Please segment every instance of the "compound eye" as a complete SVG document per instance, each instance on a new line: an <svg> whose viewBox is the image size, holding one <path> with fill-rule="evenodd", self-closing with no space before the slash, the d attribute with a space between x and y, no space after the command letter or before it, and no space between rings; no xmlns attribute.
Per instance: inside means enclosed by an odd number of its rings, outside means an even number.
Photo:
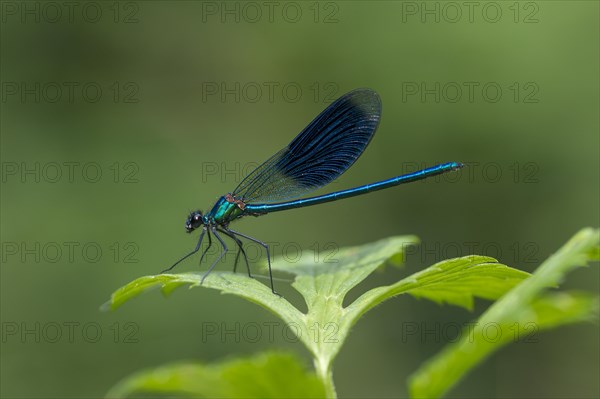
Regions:
<svg viewBox="0 0 600 399"><path fill-rule="evenodd" d="M200 215L196 214L193 216L193 220L195 221L199 221L200 219Z"/></svg>

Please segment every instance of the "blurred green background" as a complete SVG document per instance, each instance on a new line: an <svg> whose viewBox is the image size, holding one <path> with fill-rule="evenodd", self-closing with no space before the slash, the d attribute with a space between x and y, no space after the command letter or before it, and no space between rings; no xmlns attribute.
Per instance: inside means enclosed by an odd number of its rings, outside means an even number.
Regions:
<svg viewBox="0 0 600 399"><path fill-rule="evenodd" d="M333 99L356 87L369 87L381 93L384 116L373 142L353 168L321 193L371 182L444 161L461 161L470 165L462 173L325 205L241 220L234 228L272 244L274 255L293 259L296 250L310 251L361 244L392 235L417 234L423 245L408 256L405 270L387 270L370 278L361 288L386 284L445 258L475 253L493 256L510 265L530 272L582 226L599 226L599 3L594 1L474 2L472 8L459 2L255 2L148 1L84 3L2 2L1 51L1 242L2 397L100 397L120 378L142 368L184 359L213 360L276 348L292 349L309 361L305 348L284 337L282 324L274 326L271 340L268 323L280 321L257 306L204 289L181 290L166 300L155 291L110 314L98 311L113 290L138 276L157 273L194 247L198 235L186 235L182 225L190 209L208 209L219 196L234 189L244 173L284 146ZM406 377L455 335L452 326L473 320L489 303L478 302L475 313L405 297L376 308L359 323L335 363L334 375L340 397L406 397ZM451 392L452 397L596 397L600 396L598 326L577 325L534 336L536 342L518 342L497 353ZM594 267L573 272L564 284L568 288L599 291L599 270ZM262 335L256 342L242 328L259 323ZM299 302L287 283L278 281L279 290L292 301ZM180 271L197 269L197 259L179 267ZM219 268L230 269L234 257L229 255ZM254 246L251 255L255 265L261 262ZM406 326L417 326L418 334L408 335ZM206 334L217 325L218 334Z"/></svg>

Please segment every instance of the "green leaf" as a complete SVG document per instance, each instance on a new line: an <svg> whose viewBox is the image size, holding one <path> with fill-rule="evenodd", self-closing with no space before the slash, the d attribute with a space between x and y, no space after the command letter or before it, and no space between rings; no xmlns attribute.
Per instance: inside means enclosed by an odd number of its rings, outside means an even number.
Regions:
<svg viewBox="0 0 600 399"><path fill-rule="evenodd" d="M124 398L137 393L148 393L203 398L321 398L325 396L324 386L315 374L306 370L294 355L274 352L257 355L251 358L231 360L209 365L193 362L177 363L139 372L119 382L105 397L113 399Z"/></svg>
<svg viewBox="0 0 600 399"><path fill-rule="evenodd" d="M598 299L592 295L579 293L544 293L547 288L557 286L568 272L576 267L586 265L588 261L593 259L593 254L598 245L600 235L598 230L584 229L577 234L555 254L545 261L530 278L524 281L491 306L480 318L471 330L463 332L459 341L450 345L420 368L409 378L409 389L412 397L440 397L454 385L470 370L499 348L515 340L531 338L532 333L566 324L589 320L597 317L598 307Z"/></svg>
<svg viewBox="0 0 600 399"><path fill-rule="evenodd" d="M202 286L219 290L224 294L232 294L242 297L260 305L277 315L288 323L296 322L302 318L302 313L283 298L273 294L270 288L254 279L249 278L245 275L225 272L212 272L205 280ZM190 285L190 288L201 286L202 273L183 273L179 274L165 274L141 277L122 287L112 294L110 301L101 306L103 310L114 310L129 300L152 288L160 287L164 295L168 295L175 289L185 285Z"/></svg>
<svg viewBox="0 0 600 399"><path fill-rule="evenodd" d="M296 275L292 286L304 297L308 310L305 315L283 298L273 295L267 286L241 274L223 273L211 273L204 283L205 287L217 289L224 293L238 295L258 304L282 318L313 355L317 373L325 384L327 397L335 397L331 371L331 364L344 342L351 328L365 312L389 298L405 293L440 303L448 303L472 309L474 297L496 299L528 276L528 274L497 263L496 259L480 256L469 256L441 262L391 285L369 290L345 308L342 304L347 293L388 261L398 264L403 258L405 247L417 244L417 239L412 236L388 238L366 245L341 249L332 257L316 257L312 254L304 254L298 262L289 263L278 260L272 263L273 269L284 271ZM160 286L165 293L183 285L199 286L202 275L193 273L141 277L114 293L107 307L114 309L133 297L150 288Z"/></svg>
<svg viewBox="0 0 600 399"><path fill-rule="evenodd" d="M352 304L352 307L361 307L370 308L390 297L403 293L407 293L418 298L425 298L438 303L447 303L463 307L472 311L474 297L495 300L505 292L529 276L528 273L514 269L499 263L493 258L482 256L467 256L440 262L420 272L414 274L392 285L373 289L365 294Z"/></svg>

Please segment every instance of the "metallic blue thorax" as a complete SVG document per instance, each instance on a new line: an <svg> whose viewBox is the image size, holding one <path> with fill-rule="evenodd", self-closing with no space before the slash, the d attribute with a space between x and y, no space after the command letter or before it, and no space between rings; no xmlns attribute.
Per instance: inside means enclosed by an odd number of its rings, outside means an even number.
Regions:
<svg viewBox="0 0 600 399"><path fill-rule="evenodd" d="M227 225L231 221L237 218L242 216L244 212L242 211L236 203L230 202L227 200L225 196L222 196L215 204L208 214L205 216L210 223L214 223L223 225Z"/></svg>

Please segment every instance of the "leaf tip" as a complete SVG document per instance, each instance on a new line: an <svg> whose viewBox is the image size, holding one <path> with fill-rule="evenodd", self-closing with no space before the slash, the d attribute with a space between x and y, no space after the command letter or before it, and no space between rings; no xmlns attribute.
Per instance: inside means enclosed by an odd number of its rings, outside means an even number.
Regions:
<svg viewBox="0 0 600 399"><path fill-rule="evenodd" d="M102 312L108 312L114 310L112 302L112 300L109 300L101 305L98 309Z"/></svg>

